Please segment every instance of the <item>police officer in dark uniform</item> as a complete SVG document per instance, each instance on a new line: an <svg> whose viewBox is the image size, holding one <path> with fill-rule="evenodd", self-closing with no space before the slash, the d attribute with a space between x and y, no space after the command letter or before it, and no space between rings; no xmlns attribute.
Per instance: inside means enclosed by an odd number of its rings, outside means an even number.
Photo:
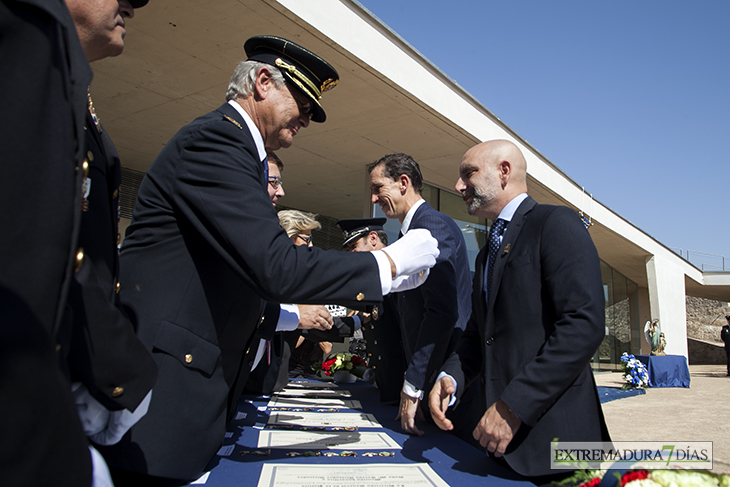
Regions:
<svg viewBox="0 0 730 487"><path fill-rule="evenodd" d="M379 390L381 403L398 404L400 400L400 393L406 366L399 328L378 326L380 319L386 311L385 301L379 305L374 307L368 317L364 313L363 318L362 330L369 367L374 370L376 384ZM386 218L340 219L337 224L344 234L343 249L350 251L365 251L378 250L388 245L388 239L383 227L387 220Z"/></svg>
<svg viewBox="0 0 730 487"><path fill-rule="evenodd" d="M72 279L65 319L67 332L58 337L63 346L76 400L85 430L97 444L112 444L119 440L129 426L144 414L157 373L157 368L150 354L135 334L132 324L120 309L117 295L119 267L118 245L121 241L118 231L121 170L119 156L109 136L99 122L91 97L87 92L86 116L84 129L85 143L80 209L81 217L78 250L79 264ZM88 62L120 54L123 48L123 35L113 21L94 23L90 18L119 19L134 17L134 9L145 5L148 0L126 0L108 1L98 6L87 0L66 0ZM92 8L97 16L88 15ZM137 411L136 419L129 413Z"/></svg>

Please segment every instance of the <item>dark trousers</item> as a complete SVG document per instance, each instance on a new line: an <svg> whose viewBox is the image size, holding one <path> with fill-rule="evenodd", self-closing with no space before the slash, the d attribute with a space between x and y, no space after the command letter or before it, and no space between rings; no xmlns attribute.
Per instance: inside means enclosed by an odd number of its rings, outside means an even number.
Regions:
<svg viewBox="0 0 730 487"><path fill-rule="evenodd" d="M726 358L727 364L727 375L730 376L730 347L725 347Z"/></svg>

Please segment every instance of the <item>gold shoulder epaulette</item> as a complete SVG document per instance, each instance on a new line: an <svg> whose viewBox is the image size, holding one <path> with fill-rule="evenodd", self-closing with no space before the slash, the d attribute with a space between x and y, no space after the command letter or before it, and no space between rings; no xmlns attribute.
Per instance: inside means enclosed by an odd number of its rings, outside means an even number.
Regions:
<svg viewBox="0 0 730 487"><path fill-rule="evenodd" d="M224 119L225 119L233 124L237 127L242 130L242 128L241 124L232 118L226 115L223 115Z"/></svg>

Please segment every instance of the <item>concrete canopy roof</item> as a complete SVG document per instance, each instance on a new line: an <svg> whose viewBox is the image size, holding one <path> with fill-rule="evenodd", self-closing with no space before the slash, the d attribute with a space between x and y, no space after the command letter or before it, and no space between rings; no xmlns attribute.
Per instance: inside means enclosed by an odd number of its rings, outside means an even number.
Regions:
<svg viewBox="0 0 730 487"><path fill-rule="evenodd" d="M100 118L115 142L124 166L145 172L164 145L181 127L223 103L228 81L237 63L244 59L243 42L252 35L271 34L289 38L322 56L340 72L340 84L321 99L328 116L326 124L313 123L295 137L293 148L277 152L284 162L285 205L338 218L357 218L370 214L365 165L390 152L406 152L419 161L427 183L452 192L462 154L476 143L493 138L509 138L520 145L528 158L530 194L541 203L563 204L578 209L581 199L581 188L436 67L354 1L327 0L304 2L292 0L218 0L214 2L153 0L128 21L124 55L93 63L95 75L91 91ZM656 251L672 253L668 249L597 202L591 234L603 260L640 286L647 287L645 260ZM687 270L687 292L703 297L702 273L684 260ZM714 286L729 301L730 286Z"/></svg>

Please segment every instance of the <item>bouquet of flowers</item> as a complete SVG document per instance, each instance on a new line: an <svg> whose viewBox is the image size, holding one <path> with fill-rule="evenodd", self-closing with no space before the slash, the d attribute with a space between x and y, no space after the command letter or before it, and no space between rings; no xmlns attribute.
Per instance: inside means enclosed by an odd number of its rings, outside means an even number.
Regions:
<svg viewBox="0 0 730 487"><path fill-rule="evenodd" d="M334 376L335 371L346 370L357 377L362 378L368 369L365 359L355 354L349 353L338 353L336 354L330 354L325 361L320 364L316 364L311 367L317 372L321 372L327 376Z"/></svg>
<svg viewBox="0 0 730 487"><path fill-rule="evenodd" d="M700 470L641 470L631 470L622 474L611 471L607 472L592 470L579 471L569 478L554 485L558 487L576 486L581 487L598 487L602 482L604 476L609 475L617 477L609 484L618 487L724 487L730 487L730 474L715 474Z"/></svg>
<svg viewBox="0 0 730 487"><path fill-rule="evenodd" d="M631 354L624 352L620 359L624 370L623 378L627 384L622 385L622 389L627 389L651 387L651 384L648 376L648 372L645 365Z"/></svg>

